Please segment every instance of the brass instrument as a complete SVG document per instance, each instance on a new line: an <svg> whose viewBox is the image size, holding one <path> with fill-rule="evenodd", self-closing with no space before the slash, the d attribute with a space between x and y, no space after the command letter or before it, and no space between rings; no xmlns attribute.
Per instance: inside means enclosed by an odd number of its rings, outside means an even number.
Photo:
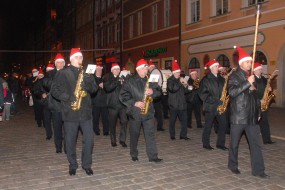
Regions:
<svg viewBox="0 0 285 190"><path fill-rule="evenodd" d="M193 85L194 89L198 89L200 84L200 79L198 77L195 81L194 79Z"/></svg>
<svg viewBox="0 0 285 190"><path fill-rule="evenodd" d="M148 95L147 96L147 91L149 88L149 79L147 76L147 79L145 87L144 94L142 102L144 103L144 107L142 108L141 109L141 113L142 115L146 115L147 114L149 109L149 105L153 100L153 98Z"/></svg>
<svg viewBox="0 0 285 190"><path fill-rule="evenodd" d="M225 82L223 87L222 94L220 99L222 102L222 104L217 107L217 110L221 116L226 110L229 102L229 95L227 93L227 89L228 79L229 77L235 69L233 69L223 78L225 78Z"/></svg>
<svg viewBox="0 0 285 190"><path fill-rule="evenodd" d="M81 106L82 98L87 96L87 95L86 91L83 90L81 86L83 81L84 74L84 70L81 66L81 70L79 74L76 86L74 93L76 99L75 101L71 103L71 107L73 111L77 111L79 110Z"/></svg>
<svg viewBox="0 0 285 190"><path fill-rule="evenodd" d="M269 78L268 78L266 87L264 93L263 97L261 101L262 102L261 104L261 108L262 112L267 111L269 107L270 103L273 99L274 97L275 99L275 95L269 90L272 79L277 75L275 73L279 71L277 70L275 70Z"/></svg>

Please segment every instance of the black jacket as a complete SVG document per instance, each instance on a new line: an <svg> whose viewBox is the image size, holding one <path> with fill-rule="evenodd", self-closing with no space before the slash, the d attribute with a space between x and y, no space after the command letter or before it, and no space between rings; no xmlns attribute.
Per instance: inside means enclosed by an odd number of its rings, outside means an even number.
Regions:
<svg viewBox="0 0 285 190"><path fill-rule="evenodd" d="M98 91L96 93L92 94L92 100L93 106L100 107L106 107L107 105L107 96L104 90L100 87L99 86L100 83L104 81L103 80L102 77L98 77L94 75L93 74L96 83L98 86Z"/></svg>
<svg viewBox="0 0 285 190"><path fill-rule="evenodd" d="M140 114L141 110L137 107L135 106L135 102L142 101L143 99L145 88L146 80L146 76L145 78L141 78L138 74L135 75L130 77L124 84L120 92L119 100L127 107L127 115L128 113L130 119L141 121L153 118L154 116L154 110L152 102L151 104L150 102L148 114L144 115ZM154 99L162 94L159 86L155 83L149 83L149 87L153 90L153 94L150 96Z"/></svg>
<svg viewBox="0 0 285 190"><path fill-rule="evenodd" d="M192 90L190 90L190 92L186 95L186 99L187 103L195 104L197 103L201 104L201 101L198 93L198 89L194 89L193 82L194 84L194 80L190 77L188 80L188 85L191 86L192 86Z"/></svg>
<svg viewBox="0 0 285 190"><path fill-rule="evenodd" d="M92 104L90 94L97 92L98 87L96 83L93 76L85 73L84 74L83 82L81 88L87 92L87 96L82 98L81 108L77 111L72 111L71 106L72 102L75 101L74 92L76 87L77 81L80 71L79 69L71 65L69 67L61 70L57 72L53 81L50 94L57 99L61 101L61 110L63 121L79 121L88 120L92 119Z"/></svg>
<svg viewBox="0 0 285 190"><path fill-rule="evenodd" d="M33 88L32 89L33 99L34 103L36 103L40 104L44 106L47 106L47 99L43 99L42 96L43 93L48 93L43 87L43 81L45 80L45 76L44 78L39 79L38 78L34 84Z"/></svg>
<svg viewBox="0 0 285 190"><path fill-rule="evenodd" d="M120 102L119 97L120 91L122 87L121 81L124 78L120 77L116 77L116 79L112 73L110 73L104 77L104 81L103 85L106 93L107 95L107 104L108 108L114 109L116 110L120 110L124 108L126 107Z"/></svg>
<svg viewBox="0 0 285 190"><path fill-rule="evenodd" d="M225 81L224 78L219 75L215 76L210 72L204 77L203 78L201 81L199 89L199 96L203 102L203 110L206 112L217 113L217 108L221 103L220 99L224 84Z"/></svg>
<svg viewBox="0 0 285 190"><path fill-rule="evenodd" d="M0 88L0 107L3 107L4 105L4 100L3 87L2 82L3 84L3 80L4 79L0 78L0 85L1 83Z"/></svg>
<svg viewBox="0 0 285 190"><path fill-rule="evenodd" d="M258 99L261 100L263 97L264 93L267 83L267 79L263 76L262 75L259 79L256 75L255 78L254 86L256 87L256 91Z"/></svg>
<svg viewBox="0 0 285 190"><path fill-rule="evenodd" d="M167 83L168 99L168 104L170 109L179 110L186 110L187 108L187 104L185 95L190 92L189 91L187 87L186 89L181 83L179 77L177 80L173 75L167 79Z"/></svg>
<svg viewBox="0 0 285 190"><path fill-rule="evenodd" d="M260 102L255 92L249 90L250 86L251 86L247 79L247 73L241 69L239 68L229 76L228 86L230 98L231 118L231 124L236 124L253 125L257 124L258 120L259 115L260 117L261 111L260 106Z"/></svg>

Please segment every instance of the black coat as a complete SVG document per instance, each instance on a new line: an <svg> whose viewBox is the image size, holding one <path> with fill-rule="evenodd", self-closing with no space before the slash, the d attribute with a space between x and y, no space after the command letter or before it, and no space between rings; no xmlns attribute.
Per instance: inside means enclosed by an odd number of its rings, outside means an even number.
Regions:
<svg viewBox="0 0 285 190"><path fill-rule="evenodd" d="M43 93L48 93L43 87L43 83L45 79L45 77L40 79L39 80L38 78L34 84L33 89L32 87L33 101L40 104L44 106L47 106L47 99L43 99L42 96Z"/></svg>
<svg viewBox="0 0 285 190"><path fill-rule="evenodd" d="M104 84L103 82L104 89L107 95L107 104L108 108L114 109L116 110L120 110L124 108L126 107L120 102L119 97L120 91L122 87L121 80L123 80L123 78L117 77L115 78L113 74L111 73L104 77Z"/></svg>
<svg viewBox="0 0 285 190"><path fill-rule="evenodd" d="M231 118L231 124L236 124L253 125L257 124L258 120L259 115L260 116L261 112L260 105L260 101L257 96L255 92L249 90L250 86L251 86L247 79L247 73L241 69L239 68L229 76L228 86L230 98Z"/></svg>
<svg viewBox="0 0 285 190"><path fill-rule="evenodd" d="M168 104L170 109L179 110L186 110L187 108L187 104L185 95L188 93L189 93L189 91L187 87L185 88L181 83L179 77L177 80L173 75L167 79L167 83L168 99Z"/></svg>
<svg viewBox="0 0 285 190"><path fill-rule="evenodd" d="M103 79L102 77L98 77L94 75L94 77L95 81L98 86L98 91L96 93L92 94L92 100L93 106L100 107L106 107L107 105L107 96L104 90L105 89L100 88L99 85L102 81L103 83Z"/></svg>
<svg viewBox="0 0 285 190"><path fill-rule="evenodd" d="M84 76L82 85L82 89L87 92L87 96L82 98L81 108L77 111L72 111L71 106L72 102L75 101L74 91L76 87L77 81L80 71L79 69L71 65L69 67L61 70L57 72L53 81L50 94L57 99L61 101L61 110L63 121L79 121L88 120L92 119L92 104L90 94L97 92L98 87L96 83L93 76L88 74L84 73Z"/></svg>
<svg viewBox="0 0 285 190"><path fill-rule="evenodd" d="M3 84L3 80L4 79L0 78L0 85L1 83L0 88L0 107L3 107L4 105L4 98L3 87L2 82Z"/></svg>
<svg viewBox="0 0 285 190"><path fill-rule="evenodd" d="M188 85L193 87L192 91L191 89L190 91L187 95L186 93L186 102L189 103L194 104L198 103L201 104L201 101L198 93L198 89L194 89L193 82L194 84L194 80L190 77L188 80Z"/></svg>
<svg viewBox="0 0 285 190"><path fill-rule="evenodd" d="M141 78L138 74L135 75L130 77L124 84L120 92L119 98L122 103L127 107L127 113L131 119L141 121L153 118L154 116L154 112L153 103L150 103L149 108L148 114L144 115L140 114L141 110L137 107L135 105L136 102L141 101L143 100L145 88L146 80L146 76L145 78ZM160 87L156 84L158 83L149 83L149 87L153 90L153 94L150 96L154 99L160 96L161 92Z"/></svg>
<svg viewBox="0 0 285 190"><path fill-rule="evenodd" d="M256 92L259 100L261 100L263 97L264 93L267 83L267 79L263 76L262 75L259 79L256 75L255 78L254 86L256 87Z"/></svg>
<svg viewBox="0 0 285 190"><path fill-rule="evenodd" d="M201 81L199 89L199 96L203 102L203 110L206 112L217 113L217 107L222 103L220 100L220 99L225 81L224 78L219 75L215 76L210 72L204 77L203 78Z"/></svg>

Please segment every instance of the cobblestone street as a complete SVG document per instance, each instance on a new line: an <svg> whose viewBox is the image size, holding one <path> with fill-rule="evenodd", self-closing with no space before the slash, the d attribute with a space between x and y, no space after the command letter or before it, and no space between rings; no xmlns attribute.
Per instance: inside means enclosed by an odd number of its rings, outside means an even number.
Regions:
<svg viewBox="0 0 285 190"><path fill-rule="evenodd" d="M92 169L94 170L94 176L87 176L80 166L81 148L82 143L80 133L77 145L77 152L79 167L75 176L69 176L68 171L68 162L65 154L56 154L54 145L53 138L49 141L45 139L45 132L44 128L37 128L34 119L33 108L26 106L21 106L21 113L11 118L9 122L0 122L0 189L19 189L23 190L40 189L100 189L98 190L119 189L125 190L152 189L158 190L167 189L183 189L196 190L200 189L227 190L251 189L266 190L274 190L285 189L285 146L284 119L284 109L272 108L272 112L269 121L272 121L271 130L274 137L273 140L278 143L271 145L262 145L266 169L266 173L272 177L269 179L263 179L252 176L251 171L249 150L245 137L242 137L239 152L239 167L241 171L241 175L234 175L227 168L227 164L228 152L216 149L212 151L208 151L202 148L201 138L202 130L195 128L188 130L189 141L179 140L179 135L180 125L177 121L176 141L170 140L168 130L161 132L157 132L157 144L159 152L159 157L165 160L161 163L156 164L148 161L145 150L145 143L142 131L141 133L139 147L139 162L132 162L129 153L129 148L124 148L120 146L115 147L111 147L109 137L102 136L95 136L94 142L93 161ZM211 145L215 147L216 134L212 130L211 141ZM168 120L164 120L164 128L168 128ZM229 136L227 135L227 147L229 142Z"/></svg>

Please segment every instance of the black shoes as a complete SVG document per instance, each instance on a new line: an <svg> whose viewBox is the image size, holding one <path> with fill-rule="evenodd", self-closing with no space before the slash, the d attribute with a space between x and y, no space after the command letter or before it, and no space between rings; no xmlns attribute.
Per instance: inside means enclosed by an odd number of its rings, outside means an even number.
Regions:
<svg viewBox="0 0 285 190"><path fill-rule="evenodd" d="M112 147L116 147L117 146L116 142L111 142Z"/></svg>
<svg viewBox="0 0 285 190"><path fill-rule="evenodd" d="M231 172L238 175L239 174L240 174L242 173L238 170L240 169L234 168L236 169L230 169Z"/></svg>
<svg viewBox="0 0 285 190"><path fill-rule="evenodd" d="M189 124L188 128L192 128L191 124L190 126Z"/></svg>
<svg viewBox="0 0 285 190"><path fill-rule="evenodd" d="M269 140L271 141L265 142L263 143L265 144L272 144L276 143L276 142Z"/></svg>
<svg viewBox="0 0 285 190"><path fill-rule="evenodd" d="M214 150L214 148L209 145L203 145L203 148L209 150Z"/></svg>
<svg viewBox="0 0 285 190"><path fill-rule="evenodd" d="M135 161L139 161L138 158L139 157L132 157L132 161L137 162Z"/></svg>
<svg viewBox="0 0 285 190"><path fill-rule="evenodd" d="M175 140L176 138L172 136L173 137L170 137L171 140Z"/></svg>
<svg viewBox="0 0 285 190"><path fill-rule="evenodd" d="M72 175L76 175L76 169L70 169L69 171L69 175L72 176Z"/></svg>
<svg viewBox="0 0 285 190"><path fill-rule="evenodd" d="M270 176L264 173L259 175L254 175L254 176L265 179L269 179L270 177Z"/></svg>
<svg viewBox="0 0 285 190"><path fill-rule="evenodd" d="M197 126L197 128L204 128L202 127L204 126L201 125Z"/></svg>
<svg viewBox="0 0 285 190"><path fill-rule="evenodd" d="M53 136L48 136L47 135L46 140L50 140L52 137Z"/></svg>
<svg viewBox="0 0 285 190"><path fill-rule="evenodd" d="M219 149L223 150L224 151L229 150L227 147L223 146L218 146L217 144L216 148Z"/></svg>
<svg viewBox="0 0 285 190"><path fill-rule="evenodd" d="M100 136L100 132L95 132L95 135Z"/></svg>
<svg viewBox="0 0 285 190"><path fill-rule="evenodd" d="M190 140L190 138L186 137L180 137L181 141L182 139L185 140Z"/></svg>
<svg viewBox="0 0 285 190"><path fill-rule="evenodd" d="M86 174L90 176L91 175L93 175L93 170L90 168L82 168L85 170Z"/></svg>
<svg viewBox="0 0 285 190"><path fill-rule="evenodd" d="M162 128L158 128L157 131L164 131L166 130Z"/></svg>
<svg viewBox="0 0 285 190"><path fill-rule="evenodd" d="M125 148L127 147L126 143L122 141L120 141L121 146Z"/></svg>
<svg viewBox="0 0 285 190"><path fill-rule="evenodd" d="M104 136L108 136L109 134L109 132L104 132L103 134Z"/></svg>
<svg viewBox="0 0 285 190"><path fill-rule="evenodd" d="M56 153L62 153L62 150L56 150Z"/></svg>
<svg viewBox="0 0 285 190"><path fill-rule="evenodd" d="M150 159L149 162L153 162L158 163L162 161L164 159L156 158L154 159Z"/></svg>

